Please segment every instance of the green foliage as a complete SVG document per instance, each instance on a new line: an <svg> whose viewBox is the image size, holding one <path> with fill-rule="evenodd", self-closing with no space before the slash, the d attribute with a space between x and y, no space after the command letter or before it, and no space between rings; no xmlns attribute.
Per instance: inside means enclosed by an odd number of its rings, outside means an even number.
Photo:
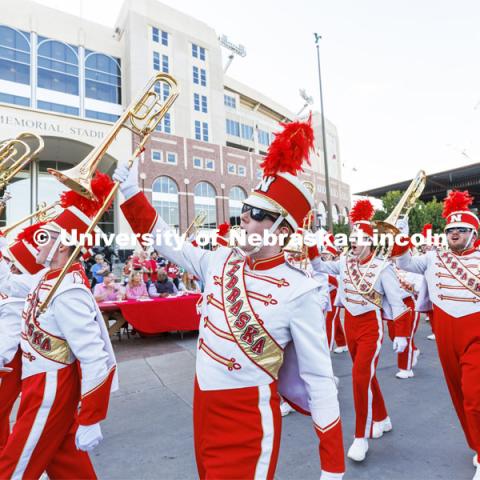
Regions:
<svg viewBox="0 0 480 480"><path fill-rule="evenodd" d="M421 232L424 225L430 223L433 227L433 233L442 233L445 225L445 221L442 217L443 204L435 198L427 203L417 199L417 201L409 214L409 226L411 234ZM374 218L376 220L385 220L398 203L403 193L399 191L390 191L381 198L383 206L383 210L376 211Z"/></svg>
<svg viewBox="0 0 480 480"><path fill-rule="evenodd" d="M349 235L350 233L350 227L348 223L347 224L343 223L337 223L333 224L333 234L335 235L340 233L342 234Z"/></svg>

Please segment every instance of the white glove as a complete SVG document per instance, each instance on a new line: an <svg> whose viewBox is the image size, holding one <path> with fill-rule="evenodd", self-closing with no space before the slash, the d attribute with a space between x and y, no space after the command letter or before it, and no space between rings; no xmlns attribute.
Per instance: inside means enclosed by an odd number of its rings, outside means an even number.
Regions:
<svg viewBox="0 0 480 480"><path fill-rule="evenodd" d="M399 353L403 353L406 348L408 343L406 337L395 337L393 341L393 348L394 352Z"/></svg>
<svg viewBox="0 0 480 480"><path fill-rule="evenodd" d="M400 230L401 233L407 235L409 234L409 230L408 217L402 217L404 218L399 218L396 223L396 227Z"/></svg>
<svg viewBox="0 0 480 480"><path fill-rule="evenodd" d="M130 199L140 191L138 184L138 161L134 161L133 166L129 169L126 163L119 165L115 170L112 178L120 183L120 190L126 200Z"/></svg>
<svg viewBox="0 0 480 480"><path fill-rule="evenodd" d="M0 235L0 250L7 246L8 246L9 243L7 239L4 235Z"/></svg>
<svg viewBox="0 0 480 480"><path fill-rule="evenodd" d="M93 450L103 439L103 437L99 423L94 424L86 426L80 424L77 430L75 440L76 447L78 450L87 451L87 452Z"/></svg>
<svg viewBox="0 0 480 480"><path fill-rule="evenodd" d="M321 472L320 480L342 480L344 474L342 473L332 473L324 471Z"/></svg>

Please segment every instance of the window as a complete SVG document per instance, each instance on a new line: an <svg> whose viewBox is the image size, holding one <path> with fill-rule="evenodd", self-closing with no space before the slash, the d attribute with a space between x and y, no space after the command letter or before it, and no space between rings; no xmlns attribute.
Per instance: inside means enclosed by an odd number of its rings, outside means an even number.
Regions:
<svg viewBox="0 0 480 480"><path fill-rule="evenodd" d="M118 115L111 114L103 112L101 112L90 110L86 110L85 113L85 117L114 123L119 117Z"/></svg>
<svg viewBox="0 0 480 480"><path fill-rule="evenodd" d="M0 26L0 79L25 84L30 84L30 33L20 31L4 26Z"/></svg>
<svg viewBox="0 0 480 480"><path fill-rule="evenodd" d="M159 41L159 29L155 27L152 27L152 41L156 42L157 44Z"/></svg>
<svg viewBox="0 0 480 480"><path fill-rule="evenodd" d="M166 32L155 27L152 27L152 41L157 42L155 43L160 43L160 39L161 40L161 44L165 46L168 46L168 32Z"/></svg>
<svg viewBox="0 0 480 480"><path fill-rule="evenodd" d="M202 122L202 139L204 142L208 142L209 140L209 134L208 123L206 122Z"/></svg>
<svg viewBox="0 0 480 480"><path fill-rule="evenodd" d="M201 169L203 169L203 159L199 157L193 157L193 164L194 168Z"/></svg>
<svg viewBox="0 0 480 480"><path fill-rule="evenodd" d="M237 170L237 174L240 176L246 176L246 167L242 165L238 165Z"/></svg>
<svg viewBox="0 0 480 480"><path fill-rule="evenodd" d="M214 160L210 159L205 159L205 170L215 171L215 164Z"/></svg>
<svg viewBox="0 0 480 480"><path fill-rule="evenodd" d="M206 57L206 49L195 44L192 44L192 57L197 58L203 61L205 61Z"/></svg>
<svg viewBox="0 0 480 480"><path fill-rule="evenodd" d="M200 95L198 93L194 93L194 110L196 111L200 111Z"/></svg>
<svg viewBox="0 0 480 480"><path fill-rule="evenodd" d="M206 70L204 69L200 69L200 84L201 86L205 86L207 85L206 78Z"/></svg>
<svg viewBox="0 0 480 480"><path fill-rule="evenodd" d="M72 115L79 115L79 109L75 107L60 104L49 102L41 101L37 101L37 108L50 111Z"/></svg>
<svg viewBox="0 0 480 480"><path fill-rule="evenodd" d="M30 106L30 99L26 97L24 97L13 95L2 93L0 91L0 102L7 103L24 106Z"/></svg>
<svg viewBox="0 0 480 480"><path fill-rule="evenodd" d="M216 216L216 193L214 187L210 184L206 182L200 182L195 186L194 193L195 216L203 212L207 215L205 226L208 228L216 228L217 223Z"/></svg>
<svg viewBox="0 0 480 480"><path fill-rule="evenodd" d="M153 69L156 71L160 71L160 54L157 52L153 52Z"/></svg>
<svg viewBox="0 0 480 480"><path fill-rule="evenodd" d="M248 140L253 140L253 127L248 125L242 124L241 125L241 137Z"/></svg>
<svg viewBox="0 0 480 480"><path fill-rule="evenodd" d="M169 41L168 32L162 31L161 34L161 41L162 45L167 46L168 46Z"/></svg>
<svg viewBox="0 0 480 480"><path fill-rule="evenodd" d="M177 154L172 152L167 152L166 161L166 163L174 165L178 164L177 163Z"/></svg>
<svg viewBox="0 0 480 480"><path fill-rule="evenodd" d="M174 228L178 228L179 224L178 186L175 181L169 177L165 176L161 176L154 180L152 187L152 205L163 220L169 225Z"/></svg>
<svg viewBox="0 0 480 480"><path fill-rule="evenodd" d="M201 101L201 108L203 113L208 113L207 110L207 97L203 95L202 94Z"/></svg>
<svg viewBox="0 0 480 480"><path fill-rule="evenodd" d="M38 87L74 95L79 95L79 73L77 48L58 41L47 39L43 37L39 37L38 56Z"/></svg>
<svg viewBox="0 0 480 480"><path fill-rule="evenodd" d="M257 180L261 180L263 177L263 171L260 169L259 168L256 172L256 178Z"/></svg>
<svg viewBox="0 0 480 480"><path fill-rule="evenodd" d="M162 96L163 101L165 101L169 95L170 93L170 87L167 83L163 82L156 82L154 86L154 91L158 94Z"/></svg>
<svg viewBox="0 0 480 480"><path fill-rule="evenodd" d="M87 50L85 60L85 96L94 99L116 104L121 104L121 76L120 59L103 54L94 52Z"/></svg>
<svg viewBox="0 0 480 480"><path fill-rule="evenodd" d="M235 186L230 189L229 196L229 211L230 223L233 227L235 225L240 225L240 218L243 201L247 198L247 194L243 188Z"/></svg>
<svg viewBox="0 0 480 480"><path fill-rule="evenodd" d="M163 162L163 152L161 151L156 150L152 150L151 154L151 158L153 162Z"/></svg>
<svg viewBox="0 0 480 480"><path fill-rule="evenodd" d="M201 122L197 120L196 119L194 124L195 126L195 139L197 140L201 140Z"/></svg>
<svg viewBox="0 0 480 480"><path fill-rule="evenodd" d="M236 98L232 96L225 94L224 97L224 105L228 107L230 107L234 109L236 108Z"/></svg>
<svg viewBox="0 0 480 480"><path fill-rule="evenodd" d="M267 146L270 144L270 137L269 133L260 129L258 129L258 140L260 144Z"/></svg>
<svg viewBox="0 0 480 480"><path fill-rule="evenodd" d="M167 55L162 54L162 72L165 73L169 73L169 59Z"/></svg>
<svg viewBox="0 0 480 480"><path fill-rule="evenodd" d="M227 166L227 170L228 174L232 174L235 175L236 173L236 165L232 163L228 163Z"/></svg>
<svg viewBox="0 0 480 480"><path fill-rule="evenodd" d="M172 133L171 118L171 113L167 112L161 121L160 121L155 129L157 131L165 133L170 134Z"/></svg>
<svg viewBox="0 0 480 480"><path fill-rule="evenodd" d="M193 83L198 84L199 84L199 68L195 66L193 66Z"/></svg>
<svg viewBox="0 0 480 480"><path fill-rule="evenodd" d="M240 137L240 125L238 121L235 121L230 119L226 119L226 128L227 134L234 136Z"/></svg>

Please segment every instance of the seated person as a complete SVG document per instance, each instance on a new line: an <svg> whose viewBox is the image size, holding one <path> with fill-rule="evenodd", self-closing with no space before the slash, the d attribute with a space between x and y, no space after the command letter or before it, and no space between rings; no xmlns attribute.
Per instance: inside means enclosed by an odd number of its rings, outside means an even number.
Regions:
<svg viewBox="0 0 480 480"><path fill-rule="evenodd" d="M122 286L115 282L115 274L111 272L104 277L103 283L96 284L93 291L96 302L109 301L115 301L122 300L124 296L124 292Z"/></svg>
<svg viewBox="0 0 480 480"><path fill-rule="evenodd" d="M159 297L166 297L169 295L179 293L176 287L172 281L168 279L167 272L163 269L158 269L158 280L150 284L148 292L150 296L154 298Z"/></svg>
<svg viewBox="0 0 480 480"><path fill-rule="evenodd" d="M130 275L129 280L126 287L126 298L130 300L136 300L140 298L148 298L148 294L145 283L143 281L142 276L142 272L137 271L133 271Z"/></svg>
<svg viewBox="0 0 480 480"><path fill-rule="evenodd" d="M200 293L200 288L198 284L195 279L194 275L190 273L186 272L185 271L182 275L179 285L179 291L182 291L196 293Z"/></svg>

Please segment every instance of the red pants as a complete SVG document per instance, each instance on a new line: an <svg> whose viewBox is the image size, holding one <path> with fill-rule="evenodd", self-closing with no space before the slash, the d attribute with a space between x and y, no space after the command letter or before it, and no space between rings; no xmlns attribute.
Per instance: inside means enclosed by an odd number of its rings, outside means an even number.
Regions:
<svg viewBox="0 0 480 480"><path fill-rule="evenodd" d="M275 383L263 386L224 390L202 391L195 381L194 404L194 437L196 461L200 479L226 479L224 480L261 478L274 479L280 444L281 428L280 400Z"/></svg>
<svg viewBox="0 0 480 480"><path fill-rule="evenodd" d="M353 363L352 371L353 391L356 419L355 438L371 438L373 421L382 421L388 416L383 397L376 376L376 369L383 339L383 323L380 312L372 311L354 317L345 309L345 333L349 350Z"/></svg>
<svg viewBox="0 0 480 480"><path fill-rule="evenodd" d="M338 347L342 347L346 345L345 337L340 317L341 307L333 306L331 311L328 312L326 316L326 331L329 348L332 351L334 346L333 339Z"/></svg>
<svg viewBox="0 0 480 480"><path fill-rule="evenodd" d="M420 313L413 310L411 310L408 321L410 333L407 339L407 347L402 353L398 353L397 358L397 364L399 369L406 370L411 370L413 367L413 361L414 353L417 348L414 342L414 337L415 333L418 328L420 320ZM387 324L389 336L392 341L395 337L395 325L393 321L387 321Z"/></svg>
<svg viewBox="0 0 480 480"><path fill-rule="evenodd" d="M465 434L469 446L480 456L480 314L477 313L457 318L452 317L434 305L433 315L437 348L447 384L455 409Z"/></svg>
<svg viewBox="0 0 480 480"><path fill-rule="evenodd" d="M0 479L37 479L46 471L50 479L88 479L97 478L87 453L77 450L75 446L75 433L77 427L75 417L80 397L80 379L77 365L74 364L57 371L34 375L23 380L20 406L16 422L7 443L0 456Z"/></svg>
<svg viewBox="0 0 480 480"><path fill-rule="evenodd" d="M21 351L19 349L11 362L10 362L4 366L14 369L13 371L0 379L0 453L7 442L10 431L10 417L13 406L21 391Z"/></svg>

